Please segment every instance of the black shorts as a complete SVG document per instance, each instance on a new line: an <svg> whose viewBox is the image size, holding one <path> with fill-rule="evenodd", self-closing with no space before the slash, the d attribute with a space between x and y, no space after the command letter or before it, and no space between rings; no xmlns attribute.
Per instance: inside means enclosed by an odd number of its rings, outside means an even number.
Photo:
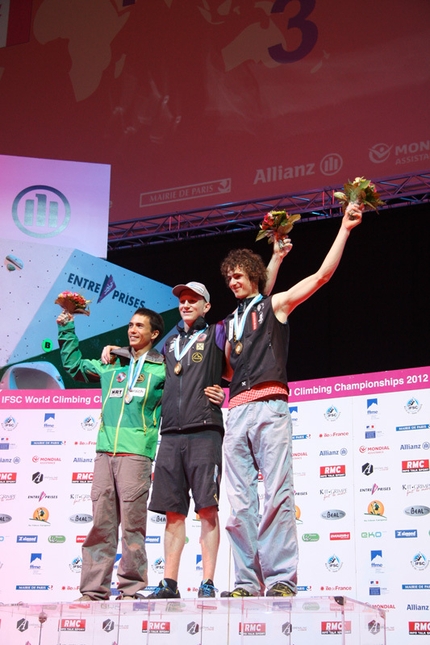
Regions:
<svg viewBox="0 0 430 645"><path fill-rule="evenodd" d="M190 504L190 489L194 500L195 511L212 506L218 506L221 476L222 472L222 437L221 432L214 430L204 430L186 433L166 433L161 435L161 440L156 459L151 497L148 510L159 513L173 512L187 516Z"/></svg>

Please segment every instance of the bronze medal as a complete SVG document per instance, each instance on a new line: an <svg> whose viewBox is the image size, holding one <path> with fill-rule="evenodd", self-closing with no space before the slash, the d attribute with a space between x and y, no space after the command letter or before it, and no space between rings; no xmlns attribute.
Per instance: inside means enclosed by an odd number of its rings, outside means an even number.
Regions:
<svg viewBox="0 0 430 645"><path fill-rule="evenodd" d="M182 366L181 362L178 361L175 366L174 369L174 373L179 376L182 371Z"/></svg>
<svg viewBox="0 0 430 645"><path fill-rule="evenodd" d="M241 354L241 353L243 349L243 344L239 341L236 345L234 350L237 355Z"/></svg>
<svg viewBox="0 0 430 645"><path fill-rule="evenodd" d="M127 391L124 398L125 402L125 403L129 404L133 400L133 396L132 392L128 391Z"/></svg>

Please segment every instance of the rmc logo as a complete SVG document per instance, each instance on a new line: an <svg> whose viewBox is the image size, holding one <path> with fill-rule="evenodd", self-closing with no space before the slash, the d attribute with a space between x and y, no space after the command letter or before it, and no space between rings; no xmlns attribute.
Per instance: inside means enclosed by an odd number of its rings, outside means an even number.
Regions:
<svg viewBox="0 0 430 645"><path fill-rule="evenodd" d="M63 193L52 187L43 185L35 185L26 188L19 192L13 201L12 210L12 216L16 226L25 234L35 238L50 238L58 235L64 231L69 223L71 215L71 210L69 202Z"/></svg>

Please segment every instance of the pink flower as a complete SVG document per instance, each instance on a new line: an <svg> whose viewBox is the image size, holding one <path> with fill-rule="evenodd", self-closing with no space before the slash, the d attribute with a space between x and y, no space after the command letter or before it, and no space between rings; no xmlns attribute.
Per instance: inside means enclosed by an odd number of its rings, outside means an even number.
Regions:
<svg viewBox="0 0 430 645"><path fill-rule="evenodd" d="M265 228L269 228L273 226L275 223L275 219L272 213L270 212L265 215L263 222L266 225Z"/></svg>

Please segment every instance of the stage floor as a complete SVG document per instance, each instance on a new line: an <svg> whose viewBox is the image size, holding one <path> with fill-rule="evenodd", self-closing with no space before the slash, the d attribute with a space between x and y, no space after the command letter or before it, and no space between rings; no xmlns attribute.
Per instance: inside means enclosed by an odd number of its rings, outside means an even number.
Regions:
<svg viewBox="0 0 430 645"><path fill-rule="evenodd" d="M347 597L326 597L210 599L158 600L95 602L90 603L24 604L0 605L0 642L4 645L132 645L140 644L161 645L224 645L253 644L252 638L257 637L256 645L267 643L293 645L386 645L386 627L385 612Z"/></svg>

